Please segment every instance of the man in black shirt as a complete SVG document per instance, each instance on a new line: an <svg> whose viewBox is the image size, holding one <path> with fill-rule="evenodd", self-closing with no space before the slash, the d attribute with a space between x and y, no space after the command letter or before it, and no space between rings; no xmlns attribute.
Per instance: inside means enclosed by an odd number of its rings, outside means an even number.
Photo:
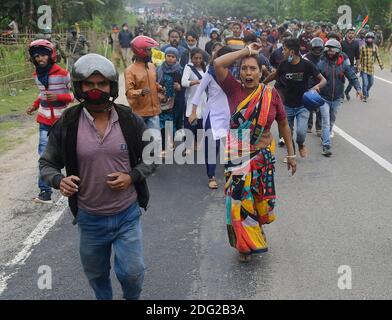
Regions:
<svg viewBox="0 0 392 320"><path fill-rule="evenodd" d="M308 91L309 87L309 81L311 76L319 82L311 89L318 91L326 85L326 80L311 62L303 59L300 54L300 40L295 38L286 40L283 47L283 51L285 60L279 66L277 70L268 77L264 82L266 84L281 77L285 78L285 88L283 88L283 98L289 124L293 132L294 130L294 123L296 119L296 140L299 150L300 155L303 159L307 157L307 149L305 145L308 123L310 113L303 105L302 100L304 93Z"/></svg>
<svg viewBox="0 0 392 320"><path fill-rule="evenodd" d="M349 27L346 33L346 37L342 44L342 51L347 55L350 60L351 67L353 68L354 72L359 70L360 58L360 48L359 41L356 40L355 37L356 36L354 27L350 26ZM345 91L345 95L347 100L349 101L350 99L350 92L353 88L350 82L349 82L348 86ZM355 64L357 69L356 71L355 69Z"/></svg>

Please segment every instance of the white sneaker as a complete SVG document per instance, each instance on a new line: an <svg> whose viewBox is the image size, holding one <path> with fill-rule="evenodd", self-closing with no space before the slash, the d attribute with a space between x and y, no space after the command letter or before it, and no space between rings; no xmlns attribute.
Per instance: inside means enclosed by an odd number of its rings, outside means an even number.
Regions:
<svg viewBox="0 0 392 320"><path fill-rule="evenodd" d="M331 131L330 137L332 140L335 136L335 135L334 131Z"/></svg>

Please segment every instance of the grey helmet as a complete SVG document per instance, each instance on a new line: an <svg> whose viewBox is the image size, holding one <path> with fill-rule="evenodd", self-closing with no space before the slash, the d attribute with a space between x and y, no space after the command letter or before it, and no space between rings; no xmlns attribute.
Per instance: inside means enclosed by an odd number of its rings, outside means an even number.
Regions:
<svg viewBox="0 0 392 320"><path fill-rule="evenodd" d="M317 37L315 38L313 38L310 43L311 49L310 49L313 55L320 56L321 56L324 48L324 42L321 38Z"/></svg>
<svg viewBox="0 0 392 320"><path fill-rule="evenodd" d="M368 32L365 37L367 40L367 38L371 38L375 39L375 34L372 32Z"/></svg>
<svg viewBox="0 0 392 320"><path fill-rule="evenodd" d="M329 39L325 45L325 48L328 49L332 49L336 52L334 53L341 53L342 49L342 47L339 41L335 39Z"/></svg>
<svg viewBox="0 0 392 320"><path fill-rule="evenodd" d="M113 99L113 101L118 97L119 89L119 75L114 65L111 61L104 57L98 54L91 53L83 56L77 60L72 69L72 79L74 90L75 97L79 100L83 98L82 97L81 82L85 80L94 74L100 74L105 78L110 81L110 95Z"/></svg>

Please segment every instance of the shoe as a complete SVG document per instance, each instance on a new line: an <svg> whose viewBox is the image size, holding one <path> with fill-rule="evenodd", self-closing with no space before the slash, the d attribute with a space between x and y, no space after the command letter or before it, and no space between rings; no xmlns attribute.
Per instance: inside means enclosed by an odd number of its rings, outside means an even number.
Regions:
<svg viewBox="0 0 392 320"><path fill-rule="evenodd" d="M332 154L331 150L330 152L330 147L326 146L324 147L323 148L322 155L324 155L326 157L330 157Z"/></svg>
<svg viewBox="0 0 392 320"><path fill-rule="evenodd" d="M311 134L312 132L312 128L308 128L307 133Z"/></svg>
<svg viewBox="0 0 392 320"><path fill-rule="evenodd" d="M288 162L288 160L286 156L285 158L284 156L283 163L287 164Z"/></svg>
<svg viewBox="0 0 392 320"><path fill-rule="evenodd" d="M348 101L352 100L351 99L350 95L348 94L350 93L345 93L345 96L347 100Z"/></svg>
<svg viewBox="0 0 392 320"><path fill-rule="evenodd" d="M304 144L300 149L299 147L299 153L302 158L307 158L308 152L307 153L307 148Z"/></svg>
<svg viewBox="0 0 392 320"><path fill-rule="evenodd" d="M336 136L335 135L334 131L331 131L330 136L331 140L332 139Z"/></svg>
<svg viewBox="0 0 392 320"><path fill-rule="evenodd" d="M215 177L213 177L209 180L208 187L213 190L214 190L218 189L218 185Z"/></svg>
<svg viewBox="0 0 392 320"><path fill-rule="evenodd" d="M51 193L44 191L41 191L37 197L32 200L37 203L47 204L51 204L54 202L51 199Z"/></svg>
<svg viewBox="0 0 392 320"><path fill-rule="evenodd" d="M367 98L365 96L363 99L364 104L365 103L367 103Z"/></svg>
<svg viewBox="0 0 392 320"><path fill-rule="evenodd" d="M322 134L322 130L316 130L316 134L318 138L319 136L321 139Z"/></svg>
<svg viewBox="0 0 392 320"><path fill-rule="evenodd" d="M280 138L279 142L279 146L282 147L286 146L285 145L285 142L283 138Z"/></svg>

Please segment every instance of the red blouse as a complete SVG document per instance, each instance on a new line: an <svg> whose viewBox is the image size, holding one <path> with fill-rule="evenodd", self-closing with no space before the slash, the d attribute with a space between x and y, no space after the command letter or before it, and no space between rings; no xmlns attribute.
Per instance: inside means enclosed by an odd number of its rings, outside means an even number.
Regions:
<svg viewBox="0 0 392 320"><path fill-rule="evenodd" d="M240 82L236 80L230 72L229 72L226 78L220 85L223 90L226 94L228 99L231 114L234 114L240 102L244 100L249 94L241 84ZM272 90L272 98L269 112L267 122L265 127L265 131L269 131L274 121L282 121L286 118L286 114L284 106L279 94L274 87Z"/></svg>

